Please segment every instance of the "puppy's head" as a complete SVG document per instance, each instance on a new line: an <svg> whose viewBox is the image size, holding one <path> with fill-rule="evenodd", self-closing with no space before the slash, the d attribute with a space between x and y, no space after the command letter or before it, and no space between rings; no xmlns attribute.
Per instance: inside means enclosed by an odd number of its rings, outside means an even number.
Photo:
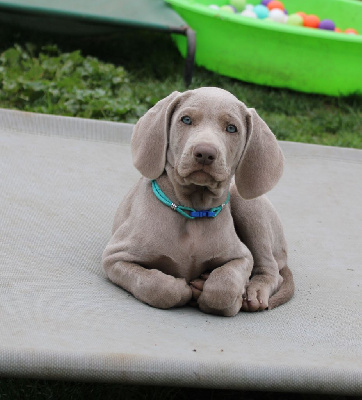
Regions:
<svg viewBox="0 0 362 400"><path fill-rule="evenodd" d="M236 185L241 196L247 199L257 197L271 189L280 178L283 166L283 156L274 136L263 120L258 115L254 109L249 109L232 94L220 88L201 88L182 93L174 92L151 108L136 124L132 138L132 150L135 167L147 178L156 179L164 172L166 164L173 168L174 175L180 184L185 185L193 184L207 187L213 191L225 188L234 174Z"/></svg>

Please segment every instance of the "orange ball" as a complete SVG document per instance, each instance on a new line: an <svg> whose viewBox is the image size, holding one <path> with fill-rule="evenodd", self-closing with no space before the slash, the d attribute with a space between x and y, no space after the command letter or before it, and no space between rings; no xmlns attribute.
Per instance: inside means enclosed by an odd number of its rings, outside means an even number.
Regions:
<svg viewBox="0 0 362 400"><path fill-rule="evenodd" d="M339 28L337 27L333 30L336 32L340 33L343 31Z"/></svg>
<svg viewBox="0 0 362 400"><path fill-rule="evenodd" d="M279 9L284 10L284 6L282 2L277 0L274 0L270 1L267 5L268 9L271 10L276 8Z"/></svg>
<svg viewBox="0 0 362 400"><path fill-rule="evenodd" d="M312 28L318 28L320 21L320 20L317 16L312 14L313 15L307 15L304 19L304 26Z"/></svg>
<svg viewBox="0 0 362 400"><path fill-rule="evenodd" d="M353 34L357 35L358 34L357 30L356 30L352 28L349 28L344 31L346 34Z"/></svg>

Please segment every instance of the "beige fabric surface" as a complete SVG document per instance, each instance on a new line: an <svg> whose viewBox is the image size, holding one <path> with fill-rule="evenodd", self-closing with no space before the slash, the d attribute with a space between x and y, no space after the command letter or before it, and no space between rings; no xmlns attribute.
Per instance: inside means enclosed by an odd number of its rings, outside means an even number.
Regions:
<svg viewBox="0 0 362 400"><path fill-rule="evenodd" d="M107 280L101 266L101 254L110 236L114 213L121 199L139 176L132 164L129 142L132 129L130 125L0 110L0 376L29 377L221 388L350 394L362 395L362 206L362 151L282 142L286 163L284 177L269 196L281 216L289 246L289 264L295 276L296 294L290 302L272 311L251 314L241 313L232 318L207 315L194 308L164 310L154 309L140 302Z"/></svg>

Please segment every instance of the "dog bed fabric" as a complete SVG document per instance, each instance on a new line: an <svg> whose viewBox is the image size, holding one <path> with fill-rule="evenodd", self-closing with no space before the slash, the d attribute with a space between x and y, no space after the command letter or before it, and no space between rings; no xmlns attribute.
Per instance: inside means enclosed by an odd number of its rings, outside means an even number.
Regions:
<svg viewBox="0 0 362 400"><path fill-rule="evenodd" d="M282 180L268 195L281 216L289 246L289 265L295 275L296 293L290 302L274 310L256 313L241 313L232 318L209 315L190 307L166 310L155 309L137 300L108 280L101 267L101 255L110 237L114 214L122 198L140 176L132 164L130 143L133 125L0 110L0 272L0 376L117 382L131 384L145 384L269 391L309 392L354 395L362 395L362 227L362 151L285 142L280 143L286 157L285 171Z"/></svg>

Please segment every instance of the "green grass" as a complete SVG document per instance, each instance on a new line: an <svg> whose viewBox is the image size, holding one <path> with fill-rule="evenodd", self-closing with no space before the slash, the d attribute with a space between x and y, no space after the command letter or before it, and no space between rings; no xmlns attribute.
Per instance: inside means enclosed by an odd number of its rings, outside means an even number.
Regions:
<svg viewBox="0 0 362 400"><path fill-rule="evenodd" d="M121 30L117 35L93 38L59 36L22 31L2 26L0 30L1 35L0 52L0 107L45 113L120 121L133 123L160 99L175 90L186 91L183 80L183 62L168 34L133 30ZM230 91L250 107L254 107L270 126L279 139L284 140L348 147L362 148L362 133L361 122L362 98L357 96L338 98L305 94L253 85L217 75L201 68L195 68L192 88L203 86L218 86ZM0 382L0 400L53 399L67 400L80 399L111 400L124 399L173 399L282 400L292 398L298 400L343 400L343 396L330 396L294 394L243 392L223 390L189 389L161 387L145 387L95 383L67 382L4 378Z"/></svg>
<svg viewBox="0 0 362 400"><path fill-rule="evenodd" d="M117 35L94 38L51 36L3 28L0 63L0 107L45 113L120 121L133 123L160 99L175 90L182 91L186 90L183 80L183 61L168 34L135 30L123 30ZM299 93L287 90L264 87L242 82L221 76L201 68L195 68L191 89L202 86L218 86L230 91L250 107L254 107L280 140L285 140L336 146L362 148L362 96L354 96L337 98Z"/></svg>

